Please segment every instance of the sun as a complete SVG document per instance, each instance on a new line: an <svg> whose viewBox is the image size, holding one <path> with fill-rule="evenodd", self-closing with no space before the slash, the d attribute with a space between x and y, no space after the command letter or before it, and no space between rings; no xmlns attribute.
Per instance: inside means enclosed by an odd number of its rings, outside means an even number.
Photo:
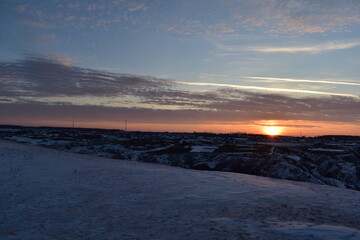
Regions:
<svg viewBox="0 0 360 240"><path fill-rule="evenodd" d="M274 126L267 126L265 127L264 127L263 131L266 135L275 136L280 135L282 131L282 127Z"/></svg>

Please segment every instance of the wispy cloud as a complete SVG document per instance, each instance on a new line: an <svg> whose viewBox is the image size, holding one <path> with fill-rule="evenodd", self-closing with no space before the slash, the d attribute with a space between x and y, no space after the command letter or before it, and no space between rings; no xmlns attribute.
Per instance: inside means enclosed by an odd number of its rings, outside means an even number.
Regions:
<svg viewBox="0 0 360 240"><path fill-rule="evenodd" d="M262 45L254 46L229 45L217 43L214 44L218 48L219 52L214 55L220 57L229 56L234 56L243 54L243 52L248 51L254 52L269 53L302 53L315 54L327 52L331 51L335 51L348 49L355 48L360 46L360 41L346 42L329 41L324 43L318 44L298 46L266 46Z"/></svg>
<svg viewBox="0 0 360 240"><path fill-rule="evenodd" d="M24 5L20 4L14 8L10 4L6 4L9 11L13 11L15 13L16 21L29 26L46 29L94 29L94 28L105 31L112 30L128 30L130 29L136 31L136 27L144 27L146 17L142 14L138 14L139 11L145 12L148 8L144 1L141 0L137 1L128 0L116 1L70 1L70 3L64 3L56 1L46 1L40 0L35 3Z"/></svg>
<svg viewBox="0 0 360 240"><path fill-rule="evenodd" d="M65 18L65 21L72 21L76 20L76 16L69 16Z"/></svg>
<svg viewBox="0 0 360 240"><path fill-rule="evenodd" d="M347 27L355 24L359 24L360 20L358 12L358 1L316 1L306 0L300 1L278 0L274 0L272 1L262 1L261 10L267 20L267 32L278 34L291 34L298 35L322 33L344 32L348 31Z"/></svg>
<svg viewBox="0 0 360 240"><path fill-rule="evenodd" d="M29 26L40 28L49 29L56 27L53 25L48 23L41 20L24 20L23 23Z"/></svg>
<svg viewBox="0 0 360 240"><path fill-rule="evenodd" d="M338 42L327 42L322 44L303 46L282 46L278 47L270 46L257 46L247 47L246 50L251 51L261 52L268 53L318 53L330 51L341 50L348 49L360 46L360 40L355 42L344 43Z"/></svg>
<svg viewBox="0 0 360 240"><path fill-rule="evenodd" d="M231 33L235 33L237 31L234 28L227 24L223 22L221 22L216 24L208 26L208 32L215 32L221 34Z"/></svg>
<svg viewBox="0 0 360 240"><path fill-rule="evenodd" d="M290 82L317 83L328 84L341 85L360 86L360 83L351 82L343 81L339 81L321 80L317 80L301 79L283 78L265 77L259 77L245 76L245 78L259 80L272 81L274 82L279 81Z"/></svg>
<svg viewBox="0 0 360 240"><path fill-rule="evenodd" d="M133 12L143 10L141 11L146 11L148 8L145 3L141 3L143 4L139 4L133 7L128 9L130 11L128 12Z"/></svg>
<svg viewBox="0 0 360 240"><path fill-rule="evenodd" d="M279 92L288 93L309 94L321 95L336 96L340 96L358 98L360 97L358 95L350 94L337 93L306 90L296 89L276 88L267 87L251 86L238 85L230 84L212 83L200 82L188 82L176 81L176 83L180 84L198 86L205 86L224 87L228 87L232 88L250 90L254 90L270 92Z"/></svg>
<svg viewBox="0 0 360 240"><path fill-rule="evenodd" d="M16 7L15 10L20 13L21 13L25 12L28 6L26 5L20 5Z"/></svg>
<svg viewBox="0 0 360 240"><path fill-rule="evenodd" d="M50 25L60 28L90 28L95 25L97 21L103 21L105 26L101 25L104 29L111 30L122 28L126 30L129 25L133 29L148 27L154 30L160 30L183 35L240 35L249 31L260 31L266 34L278 34L297 35L323 33L343 32L350 31L353 26L360 23L357 1L314 1L306 0L300 1L290 0L255 1L251 0L235 1L210 1L200 0L191 2L185 1L172 1L168 3L157 1L149 3L143 0L101 1L74 1L70 3L65 3L39 0L35 3L24 5L21 0L13 10L22 15L25 24L32 26L45 27L41 20ZM106 20L120 18L122 23L110 21ZM169 12L164 5L171 7L174 11ZM80 21L73 21L72 15L76 16ZM89 19L89 25L80 19ZM64 10L71 15L63 14ZM62 17L55 19L54 15ZM147 14L143 14L146 10Z"/></svg>
<svg viewBox="0 0 360 240"><path fill-rule="evenodd" d="M264 33L275 35L290 35L293 37L300 37L306 34L318 34L340 32L346 32L354 26L360 23L360 18L358 12L358 1L317 1L305 0L301 1L293 0L277 0L267 1L263 0L259 1L247 0L242 1L228 1L215 4L210 8L206 8L206 14L197 14L195 19L198 19L200 24L185 24L183 23L192 19L182 17L178 23L163 23L165 29L172 30L173 33L182 34L201 34L199 35L210 34L214 35L221 34L240 35L246 31L261 31ZM192 4L190 8L201 11L205 4ZM214 23L209 24L208 15L213 16ZM216 18L218 12L222 12L223 14L221 19Z"/></svg>

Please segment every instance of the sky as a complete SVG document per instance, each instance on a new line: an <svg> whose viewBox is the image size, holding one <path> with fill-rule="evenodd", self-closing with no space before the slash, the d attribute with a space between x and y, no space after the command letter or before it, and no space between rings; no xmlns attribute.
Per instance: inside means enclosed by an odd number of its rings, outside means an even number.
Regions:
<svg viewBox="0 0 360 240"><path fill-rule="evenodd" d="M89 127L123 129L127 120L127 130L186 132L222 132L263 133L276 132L283 135L310 136L333 134L360 135L360 1L356 0L189 0L165 0L137 1L133 0L81 1L39 0L35 1L1 0L0 6L0 123L33 126L54 126L71 127L74 121L75 127Z"/></svg>

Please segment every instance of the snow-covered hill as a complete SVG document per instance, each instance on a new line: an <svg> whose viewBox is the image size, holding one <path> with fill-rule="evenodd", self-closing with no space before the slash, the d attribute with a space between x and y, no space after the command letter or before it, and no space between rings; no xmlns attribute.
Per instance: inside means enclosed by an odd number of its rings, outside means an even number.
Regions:
<svg viewBox="0 0 360 240"><path fill-rule="evenodd" d="M0 239L360 239L360 192L321 185L272 179L235 173L199 171L176 168L161 165L115 160L63 152L39 147L23 145L1 140L0 148Z"/></svg>
<svg viewBox="0 0 360 240"><path fill-rule="evenodd" d="M152 163L158 163L166 165L199 170L210 170L242 173L260 176L314 183L352 189L360 191L360 137L352 136L323 136L312 138L306 138L279 136L273 139L263 135L233 134L188 133L146 132L126 132L118 130L69 128L0 126L0 139L4 139L37 146L43 146L59 150L117 159L138 161Z"/></svg>

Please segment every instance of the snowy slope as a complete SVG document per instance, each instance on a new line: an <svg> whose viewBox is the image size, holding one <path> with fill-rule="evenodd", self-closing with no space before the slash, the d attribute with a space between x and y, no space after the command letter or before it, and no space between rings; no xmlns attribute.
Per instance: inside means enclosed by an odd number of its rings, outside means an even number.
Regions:
<svg viewBox="0 0 360 240"><path fill-rule="evenodd" d="M54 150L8 142L0 140L0 239L360 239L360 192L327 186L273 179L234 173L198 171L145 163L115 160L62 152Z"/></svg>

